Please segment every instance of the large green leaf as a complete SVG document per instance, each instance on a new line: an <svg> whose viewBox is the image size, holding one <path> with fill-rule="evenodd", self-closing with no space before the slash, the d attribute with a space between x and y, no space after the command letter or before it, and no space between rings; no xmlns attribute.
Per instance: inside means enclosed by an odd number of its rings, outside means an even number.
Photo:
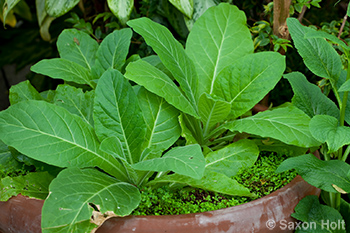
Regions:
<svg viewBox="0 0 350 233"><path fill-rule="evenodd" d="M281 141L287 144L293 145L301 147L310 147L319 146L321 143L314 139L311 134L309 130L309 125L310 119L305 113L298 109L292 106L283 108L279 108L274 110L262 112L250 117L245 118L228 123L225 127L226 128L232 131L246 132L247 133L258 135L262 137L270 137Z"/></svg>
<svg viewBox="0 0 350 233"><path fill-rule="evenodd" d="M324 205L320 204L318 197L314 195L310 195L302 199L295 208L295 213L292 213L292 217L303 222L295 231L297 233L340 233L346 233L344 224L340 224L343 222L343 218L337 210L329 206Z"/></svg>
<svg viewBox="0 0 350 233"><path fill-rule="evenodd" d="M91 77L90 73L88 69L74 62L65 59L59 58L52 59L44 59L37 63L31 67L31 71L48 76L55 79L62 79L66 81L74 82L80 84L86 84L94 87L91 81Z"/></svg>
<svg viewBox="0 0 350 233"><path fill-rule="evenodd" d="M163 151L167 149L174 144L176 140L180 137L181 130L180 125L178 119L179 111L172 106L167 103L164 99L148 91L144 88L141 88L137 95L143 115L143 117L147 127L145 138L145 147L146 147L155 152L158 151Z"/></svg>
<svg viewBox="0 0 350 233"><path fill-rule="evenodd" d="M127 158L125 155L121 141L116 137L115 136L111 136L111 137L106 138L101 142L100 149L105 152L111 155L116 158L123 160L127 162Z"/></svg>
<svg viewBox="0 0 350 233"><path fill-rule="evenodd" d="M79 2L79 0L46 0L45 3L45 8L47 12L50 16L58 17L63 15L69 11L76 6Z"/></svg>
<svg viewBox="0 0 350 233"><path fill-rule="evenodd" d="M198 144L181 147L176 147L172 149L165 154L160 158L151 159L140 162L132 165L133 168L137 170L148 171L154 171L161 172L172 171L179 174L191 177L194 179L201 179L204 173L205 165L205 160L201 148Z"/></svg>
<svg viewBox="0 0 350 233"><path fill-rule="evenodd" d="M292 38L295 46L303 59L305 64L312 72L318 76L332 80L333 82L337 81L340 75L342 68L342 64L339 56L336 52L328 42L322 38L310 38L306 39L304 38L305 34L309 33L315 30L301 25L297 19L293 18L288 18L287 21L288 28Z"/></svg>
<svg viewBox="0 0 350 233"><path fill-rule="evenodd" d="M69 168L61 172L56 179L53 180L50 186L50 195L44 203L42 211L42 227L43 233L58 232L71 232L82 233L89 232L98 226L92 222L93 210L93 206L98 209L100 214L123 216L130 214L138 205L141 199L139 191L136 187L128 183L118 181L118 180L94 169L86 169L82 170L75 168Z"/></svg>
<svg viewBox="0 0 350 233"><path fill-rule="evenodd" d="M340 115L339 110L335 103L322 93L320 88L315 85L308 82L306 78L302 73L297 72L293 72L285 75L284 76L290 83L293 89L294 95L292 101L293 105L302 110L310 117L317 115L329 115L334 117L338 119Z"/></svg>
<svg viewBox="0 0 350 233"><path fill-rule="evenodd" d="M313 154L308 154L286 159L288 160L283 161L276 171L278 173L286 171L291 169L295 169L302 178L309 183L314 186L328 192L337 193L336 188L335 190L334 185L344 190L345 192L350 193L350 178L348 175L350 169L350 165L345 162L337 160L323 161L317 158Z"/></svg>
<svg viewBox="0 0 350 233"><path fill-rule="evenodd" d="M132 32L130 28L124 28L126 29L116 30L107 36L102 42L97 51L96 58L96 67L93 68L98 78L109 68L116 69L120 71L126 61L126 58L128 54Z"/></svg>
<svg viewBox="0 0 350 233"><path fill-rule="evenodd" d="M272 52L262 52L259 53L248 55L234 62L234 64L223 70L215 81L214 86L213 93L218 96L221 97L232 104L232 118L236 118L247 112L253 107L270 91L271 91L281 78L285 69L285 60L283 56L278 53Z"/></svg>
<svg viewBox="0 0 350 233"><path fill-rule="evenodd" d="M186 16L189 18L192 18L193 10L193 0L169 0L174 6Z"/></svg>
<svg viewBox="0 0 350 233"><path fill-rule="evenodd" d="M228 102L220 100L216 100L214 99L209 95L205 93L200 97L198 104L198 109L202 124L203 124L203 132L205 137L210 131L211 131L213 127L215 127L217 123L221 123L229 114L231 110L231 106Z"/></svg>
<svg viewBox="0 0 350 233"><path fill-rule="evenodd" d="M143 146L146 128L146 125L143 119L141 110L135 93L130 84L119 71L110 69L103 74L99 81L95 92L94 115L96 133L101 141L108 137L115 136L120 140L123 146L125 154L129 163L132 164L139 161Z"/></svg>
<svg viewBox="0 0 350 233"><path fill-rule="evenodd" d="M206 159L206 168L213 171L227 175L229 177L235 176L238 171L243 168L247 168L253 165L256 161L259 155L259 150L255 143L251 140L243 139L229 145L219 150L207 154Z"/></svg>
<svg viewBox="0 0 350 233"><path fill-rule="evenodd" d="M54 103L59 106L63 107L70 112L79 116L85 121L91 125L94 126L93 117L93 107L94 91L88 91L84 93L82 89L73 87L69 85L59 85L56 90L54 99Z"/></svg>
<svg viewBox="0 0 350 233"><path fill-rule="evenodd" d="M321 30L319 31L312 30L304 35L305 40L306 39L313 38L324 38L332 42L332 43L340 45L344 50L350 50L350 47L343 41L339 38L334 35Z"/></svg>
<svg viewBox="0 0 350 233"><path fill-rule="evenodd" d="M11 105L13 105L19 102L29 100L43 100L43 99L39 93L31 84L29 80L27 80L13 86L11 86L10 91L9 98Z"/></svg>
<svg viewBox="0 0 350 233"><path fill-rule="evenodd" d="M193 116L198 117L196 109L190 102L183 94L182 92L168 76L164 73L147 62L141 60L137 61L129 64L126 69L125 77L135 82L144 87L151 92L156 94L159 96L164 98L167 102L175 107L180 110Z"/></svg>
<svg viewBox="0 0 350 233"><path fill-rule="evenodd" d="M11 177L8 176L0 180L0 201L6 201L12 197L12 196L16 196L20 194L34 198L45 199L49 193L48 188L50 183L54 177L47 172L32 172L23 176Z"/></svg>
<svg viewBox="0 0 350 233"><path fill-rule="evenodd" d="M330 153L337 151L339 149L345 145L350 145L350 128L345 126L338 126L338 120L332 116L324 115L317 115L311 119L310 124L310 131L313 137L322 143L326 142Z"/></svg>
<svg viewBox="0 0 350 233"><path fill-rule="evenodd" d="M122 180L126 180L126 178L120 164L111 156L99 151L99 142L92 127L78 116L73 115L63 108L43 101L37 101L31 100L18 103L8 108L7 110L0 112L0 140L24 154L35 159L49 164L61 167L93 167L97 166Z"/></svg>
<svg viewBox="0 0 350 233"><path fill-rule="evenodd" d="M235 180L230 178L223 174L212 171L205 169L204 176L200 179L194 179L190 177L178 174L166 175L149 182L148 184L151 185L166 183L176 183L183 184L198 188L204 189L210 191L236 196L240 196L255 197L255 194L250 193L249 189L240 184Z"/></svg>
<svg viewBox="0 0 350 233"><path fill-rule="evenodd" d="M98 43L93 39L86 33L79 31L75 29L64 29L57 39L57 48L59 52L61 58L74 62L91 71L91 69L95 62L96 52L99 47Z"/></svg>
<svg viewBox="0 0 350 233"><path fill-rule="evenodd" d="M128 22L128 25L131 27L144 38L147 44L152 47L168 70L173 74L173 76L178 82L184 93L194 108L198 105L196 104L199 97L197 93L197 88L199 83L195 67L191 59L187 56L183 47L179 42L175 40L170 31L165 27L159 24L154 22L147 18L140 18Z"/></svg>
<svg viewBox="0 0 350 233"><path fill-rule="evenodd" d="M113 14L118 18L122 25L126 25L126 23L129 19L131 13L134 6L134 1L132 0L107 0L108 5Z"/></svg>
<svg viewBox="0 0 350 233"><path fill-rule="evenodd" d="M250 32L246 24L246 18L244 12L239 10L236 6L225 4L220 4L219 6L208 9L197 21L194 25L188 37L186 45L186 52L193 61L195 65L197 73L200 78L199 86L199 96L204 92L212 94L214 90L214 84L220 72L226 67L234 63L235 60L253 52L254 48Z"/></svg>

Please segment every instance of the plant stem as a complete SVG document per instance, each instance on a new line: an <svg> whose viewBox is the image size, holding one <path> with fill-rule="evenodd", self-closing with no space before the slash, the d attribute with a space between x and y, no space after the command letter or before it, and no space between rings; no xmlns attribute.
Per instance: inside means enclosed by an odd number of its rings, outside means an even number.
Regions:
<svg viewBox="0 0 350 233"><path fill-rule="evenodd" d="M350 152L350 146L348 146L343 155L341 159L341 160L345 162Z"/></svg>

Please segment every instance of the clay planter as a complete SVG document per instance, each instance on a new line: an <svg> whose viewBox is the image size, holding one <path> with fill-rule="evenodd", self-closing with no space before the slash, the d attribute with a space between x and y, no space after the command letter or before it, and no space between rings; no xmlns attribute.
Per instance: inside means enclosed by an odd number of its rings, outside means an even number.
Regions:
<svg viewBox="0 0 350 233"><path fill-rule="evenodd" d="M238 232L242 233L293 232L287 228L287 224L296 221L289 216L294 212L294 208L301 199L308 195L320 195L320 190L308 184L300 176L296 176L289 184L267 196L248 203L237 206L219 210L194 214L167 216L131 216L120 218L112 218L106 221L96 232L99 233L127 233L131 232L142 233L159 233L163 232L170 233L211 233ZM44 201L33 199L19 195L6 202L0 202L0 233L37 233L41 232L40 226L41 210Z"/></svg>

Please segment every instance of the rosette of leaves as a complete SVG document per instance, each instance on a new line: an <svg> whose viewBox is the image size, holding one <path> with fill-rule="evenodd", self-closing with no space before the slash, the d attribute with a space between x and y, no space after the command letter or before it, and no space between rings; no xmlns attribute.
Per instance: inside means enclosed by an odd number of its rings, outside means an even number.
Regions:
<svg viewBox="0 0 350 233"><path fill-rule="evenodd" d="M42 194L43 198L49 193L44 203L42 215L42 232L88 232L102 224L103 220L113 216L124 216L130 214L138 205L140 201L139 189L146 185L155 186L170 183L179 186L190 186L231 195L255 196L231 177L241 168L252 166L257 158L259 151L255 143L249 140L241 140L207 154L203 156L201 145L194 140L182 146L174 146L182 131L179 118L199 121L197 109L192 112L192 104L172 80L163 87L171 90L165 98L138 85L132 86L123 74L127 64L151 67L144 71L164 72L171 76L173 71L167 63L163 63L156 55L142 60L136 54L127 58L132 33L131 29L117 30L107 36L100 45L88 35L74 29L63 30L57 42L60 58L43 60L31 67L32 71L58 79L63 79L66 83L57 87L57 89L39 93L26 81L11 88L10 93L11 106L0 114L0 140L32 160L59 167L61 171L51 183L46 179L45 184L50 183L49 190L43 190ZM218 108L214 107L217 101L208 94L202 97L207 105L218 109L231 104L221 99ZM208 133L213 131L213 117L208 117ZM2 192L13 184L3 181ZM223 5L217 8L221 11L223 7L233 10L232 6ZM16 190L11 190L6 196L15 195ZM178 97L185 107L177 106ZM162 33L165 29L159 28L156 33ZM183 77L180 71L173 76ZM197 93L191 100L197 101ZM198 71L192 70L193 78ZM142 62L129 63L135 59ZM190 88L183 93L192 93ZM188 69L193 69L190 62ZM19 179L15 182L26 182Z"/></svg>
<svg viewBox="0 0 350 233"><path fill-rule="evenodd" d="M285 69L285 61L283 56L275 52L267 52L253 53L254 48L252 39L246 24L245 14L236 7L222 2L219 6L208 9L195 23L188 37L185 50L166 28L146 18L135 19L128 22L131 27L144 38L147 43L158 55L138 60L129 64L126 68L125 77L144 87L149 91L163 98L181 112L180 119L182 134L189 144L197 143L209 151L215 146L232 141L237 132L244 132L260 136L276 139L282 144L306 148L320 144L311 135L308 128L310 117L294 106L283 107L261 113L250 117L242 118L252 108L270 91L271 91L280 79Z"/></svg>

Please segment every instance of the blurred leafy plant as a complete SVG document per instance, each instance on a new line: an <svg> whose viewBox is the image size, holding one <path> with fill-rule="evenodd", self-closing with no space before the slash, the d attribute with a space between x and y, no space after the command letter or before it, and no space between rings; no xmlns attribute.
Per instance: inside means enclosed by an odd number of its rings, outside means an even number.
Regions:
<svg viewBox="0 0 350 233"><path fill-rule="evenodd" d="M290 14L293 15L294 15L295 11L299 13L301 13L304 6L310 9L312 5L313 6L320 8L322 7L318 4L323 0L293 0L290 9Z"/></svg>
<svg viewBox="0 0 350 233"><path fill-rule="evenodd" d="M278 51L281 47L286 52L288 47L292 47L289 40L280 38L277 36L273 34L273 31L270 23L264 20L260 20L262 21L257 21L250 29L251 32L253 36L254 46L254 50L260 51L269 50Z"/></svg>

